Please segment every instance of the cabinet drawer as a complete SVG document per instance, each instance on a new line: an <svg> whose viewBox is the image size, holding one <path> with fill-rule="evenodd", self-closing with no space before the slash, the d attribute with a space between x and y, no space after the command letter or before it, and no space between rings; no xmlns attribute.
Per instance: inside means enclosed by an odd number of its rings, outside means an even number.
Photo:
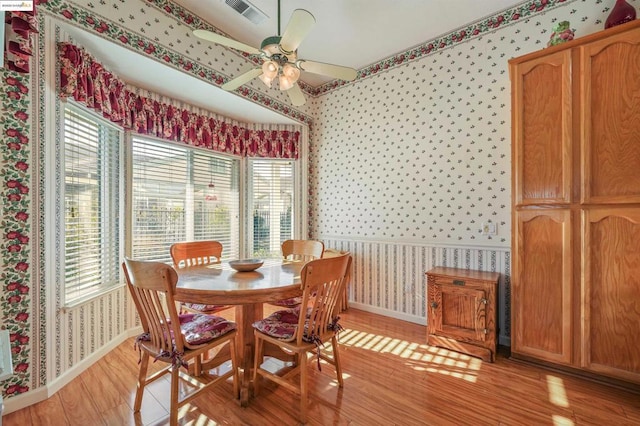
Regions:
<svg viewBox="0 0 640 426"><path fill-rule="evenodd" d="M443 286L453 286L463 288L481 288L485 282L471 279L464 277L455 277L439 276L435 276L435 284Z"/></svg>

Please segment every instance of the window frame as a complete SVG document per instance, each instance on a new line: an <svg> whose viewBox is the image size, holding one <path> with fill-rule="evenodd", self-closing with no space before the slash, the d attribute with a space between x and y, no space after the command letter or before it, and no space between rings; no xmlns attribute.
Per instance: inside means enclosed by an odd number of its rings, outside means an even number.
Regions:
<svg viewBox="0 0 640 426"><path fill-rule="evenodd" d="M80 296L69 297L66 278L66 207L66 176L65 172L67 159L65 152L66 140L65 142L66 113L67 109L96 124L101 128L117 131L117 160L112 169L118 171L113 177L118 180L115 189L117 206L115 209L120 219L125 214L126 197L124 192L125 184L125 174L122 166L125 160L124 137L124 130L111 122L73 100L68 100L60 103L59 116L59 138L56 138L55 157L57 161L55 166L56 184L55 218L57 233L60 237L55 239L56 247L55 251L56 279L61 289L61 303L64 308L70 308L80 305L124 286L122 271L120 265L125 252L124 241L125 231L125 224L121 219L116 224L115 252L111 254L117 260L112 271L114 279L111 283L103 282L97 285L93 286L91 290Z"/></svg>
<svg viewBox="0 0 640 426"><path fill-rule="evenodd" d="M107 127L118 130L118 154L119 158L118 185L119 203L118 207L120 222L118 228L118 266L124 257L132 254L132 207L132 168L133 158L132 137L139 137L186 148L197 149L212 153L217 156L233 158L239 160L239 211L238 254L241 259L250 255L248 234L253 231L249 221L253 216L247 211L248 201L251 195L248 180L250 163L254 158L227 154L146 135L139 135L123 128L107 120L97 113L72 99L62 100L58 99L56 111L57 123L51 135L52 144L47 144L45 150L45 158L61 159L64 155L64 110L68 107ZM45 197L45 222L53 225L45 233L45 246L55 254L50 258L53 262L47 269L46 275L52 277L55 282L56 294L59 294L59 301L56 305L64 311L90 302L102 296L125 286L122 268L118 267L118 279L116 284L98 287L95 291L82 297L68 298L66 293L64 263L65 228L64 161L45 162L45 176L55 176L53 180L45 182L46 191L51 190L52 197ZM308 129L302 125L299 159L270 158L256 157L255 160L268 160L293 162L293 214L295 219L291 224L293 231L293 238L306 238L308 226L308 169Z"/></svg>
<svg viewBox="0 0 640 426"><path fill-rule="evenodd" d="M280 243L286 239L292 239L299 238L300 233L298 224L303 213L300 207L298 189L300 177L296 166L297 160L291 159L254 157L256 158L247 158L243 169L246 175L246 188L245 192L246 206L243 210L246 218L245 227L246 233L245 244L244 246L246 257L259 257L262 255L254 253L255 243L254 237L255 233L254 205L253 203L255 191L254 177L254 164L258 162L269 162L273 164L291 163L291 187L292 191L290 203L291 203L291 220L290 225L291 231L291 235L285 238L279 238ZM275 257L274 252L280 252L280 244L273 245L273 241L270 241L270 248L271 256Z"/></svg>
<svg viewBox="0 0 640 426"><path fill-rule="evenodd" d="M173 145L182 152L186 166L185 177L185 186L189 188L184 191L193 195L197 178L209 180L215 184L214 168L219 167L212 164L208 176L204 176L201 166L201 157L211 157L215 163L216 158L229 163L222 165L230 167L229 180L223 183L228 183L231 194L233 185L237 185L237 199L232 200L238 202L231 208L237 210L237 228L243 228L242 206L242 189L241 180L242 160L241 156L236 156L198 147L182 144L146 135L128 134L127 141L130 161L127 166L128 176L126 182L129 195L127 209L129 218L127 253L134 254L134 229L133 222L135 218L134 205L134 160L134 144L144 143L157 144L169 150ZM194 241L202 238L197 238L198 231L195 220L202 211L198 209L198 200L194 198L190 200L186 193L184 204L186 218L183 222L185 238L180 241ZM226 247L223 251L223 259L238 258L242 250L241 240L237 237L234 242L236 247L232 250L221 240ZM157 260L170 262L169 252L167 248L166 258ZM218 180L218 192L222 186L222 180ZM161 153L162 149L158 147L158 152ZM199 173L195 175L196 169Z"/></svg>

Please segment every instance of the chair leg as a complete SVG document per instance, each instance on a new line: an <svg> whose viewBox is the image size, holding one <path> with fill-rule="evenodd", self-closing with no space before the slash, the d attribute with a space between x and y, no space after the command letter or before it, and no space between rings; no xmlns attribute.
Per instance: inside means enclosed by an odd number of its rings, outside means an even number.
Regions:
<svg viewBox="0 0 640 426"><path fill-rule="evenodd" d="M331 340L333 353L334 365L336 372L339 385L340 389L344 386L341 365L337 337L338 336L334 335Z"/></svg>
<svg viewBox="0 0 640 426"><path fill-rule="evenodd" d="M300 353L299 359L300 365L300 420L303 424L307 422L308 391L308 371L307 358L306 353Z"/></svg>
<svg viewBox="0 0 640 426"><path fill-rule="evenodd" d="M252 378L253 386L254 396L257 396L259 392L259 383L260 377L258 373L258 370L263 361L263 340L256 335L255 340L255 346L253 379Z"/></svg>
<svg viewBox="0 0 640 426"><path fill-rule="evenodd" d="M179 408L179 391L179 367L175 366L171 366L171 385L170 383L171 390L170 413L170 426L177 426L177 419Z"/></svg>
<svg viewBox="0 0 640 426"><path fill-rule="evenodd" d="M194 358L194 376L200 376L202 373L202 359L204 355L200 355Z"/></svg>
<svg viewBox="0 0 640 426"><path fill-rule="evenodd" d="M144 390L146 383L146 377L148 369L149 353L143 352L140 367L137 387L135 400L134 405L134 414L140 411Z"/></svg>
<svg viewBox="0 0 640 426"><path fill-rule="evenodd" d="M234 396L237 400L240 398L239 386L239 381L237 349L236 339L235 337L229 341L231 356L233 375L232 374Z"/></svg>

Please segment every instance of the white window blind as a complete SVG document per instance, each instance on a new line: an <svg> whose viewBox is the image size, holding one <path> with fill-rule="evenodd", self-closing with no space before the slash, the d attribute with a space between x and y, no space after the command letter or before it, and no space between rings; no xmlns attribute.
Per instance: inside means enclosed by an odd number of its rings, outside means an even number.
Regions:
<svg viewBox="0 0 640 426"><path fill-rule="evenodd" d="M249 212L249 218L252 223L252 239L249 249L252 257L267 258L276 258L281 256L281 242L293 238L294 211L293 207L294 193L294 162L285 160L254 159L250 160L249 179L251 188Z"/></svg>
<svg viewBox="0 0 640 426"><path fill-rule="evenodd" d="M133 141L132 200L132 254L133 258L170 262L169 249L172 243L180 241L215 240L222 242L224 259L237 258L239 251L239 162L235 159L201 150L143 138L135 137Z"/></svg>
<svg viewBox="0 0 640 426"><path fill-rule="evenodd" d="M120 182L120 131L106 122L68 104L65 108L64 135L64 172L65 178L64 189L65 211L64 247L65 277L65 304L73 303L119 283L120 272L120 224L119 220L120 202L119 186Z"/></svg>

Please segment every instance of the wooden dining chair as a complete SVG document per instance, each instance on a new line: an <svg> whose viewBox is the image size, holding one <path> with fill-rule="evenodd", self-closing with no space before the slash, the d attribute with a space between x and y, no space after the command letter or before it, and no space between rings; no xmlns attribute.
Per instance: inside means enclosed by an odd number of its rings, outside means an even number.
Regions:
<svg viewBox="0 0 640 426"><path fill-rule="evenodd" d="M171 375L170 424L176 425L179 408L199 395L211 386L224 383L231 376L233 383L233 393L235 398L239 397L236 343L237 324L217 316L202 314L178 315L174 298L178 277L176 271L170 266L162 262L137 261L126 258L122 264L127 284L141 321L143 333L136 338L136 346L141 353L139 374L133 412L140 412L144 390L147 384L151 383L167 374ZM196 368L194 376L189 374L187 364L191 359L198 363L202 355L211 350L219 350L215 365L210 368L218 367L223 363L231 360L231 369L223 374L215 376ZM148 366L150 357L155 361L167 363L166 367L147 377ZM189 392L179 396L179 382L182 380L188 383ZM227 345L230 351L220 351Z"/></svg>
<svg viewBox="0 0 640 426"><path fill-rule="evenodd" d="M308 363L307 354L315 351L319 369L321 358L335 367L339 387L343 387L342 371L340 361L337 334L340 328L337 315L337 305L341 298L346 277L352 257L346 254L342 256L313 260L306 264L301 271L301 284L303 289L302 304L297 308L278 311L264 319L254 323L255 351L253 382L255 396L259 393L259 377L269 379L300 396L300 421L304 424L307 420L308 392ZM298 361L294 367L283 376L274 373L262 367L264 360L264 346L265 342L278 346L284 351L295 355ZM323 345L331 341L332 357L322 351ZM298 381L292 380L296 375L300 375Z"/></svg>
<svg viewBox="0 0 640 426"><path fill-rule="evenodd" d="M286 240L281 245L282 255L284 260L308 262L309 261L321 258L324 252L324 245L321 241L311 240ZM301 297L295 297L271 302L268 302L268 304L286 308L292 308L300 305L302 301Z"/></svg>
<svg viewBox="0 0 640 426"><path fill-rule="evenodd" d="M201 240L203 241L178 242L171 245L170 250L170 254L175 268L179 269L189 267L194 267L217 263L221 262L223 247L220 242L213 240ZM187 303L181 303L181 310L187 312L213 314L232 307L227 305Z"/></svg>
<svg viewBox="0 0 640 426"><path fill-rule="evenodd" d="M348 290L351 279L352 273L352 262L350 262L350 266L347 272L343 293L341 300L338 306L339 307L338 312L341 312L348 309ZM347 251L342 251L334 249L326 249L323 254L323 258L328 257L332 257L339 256L350 253Z"/></svg>

